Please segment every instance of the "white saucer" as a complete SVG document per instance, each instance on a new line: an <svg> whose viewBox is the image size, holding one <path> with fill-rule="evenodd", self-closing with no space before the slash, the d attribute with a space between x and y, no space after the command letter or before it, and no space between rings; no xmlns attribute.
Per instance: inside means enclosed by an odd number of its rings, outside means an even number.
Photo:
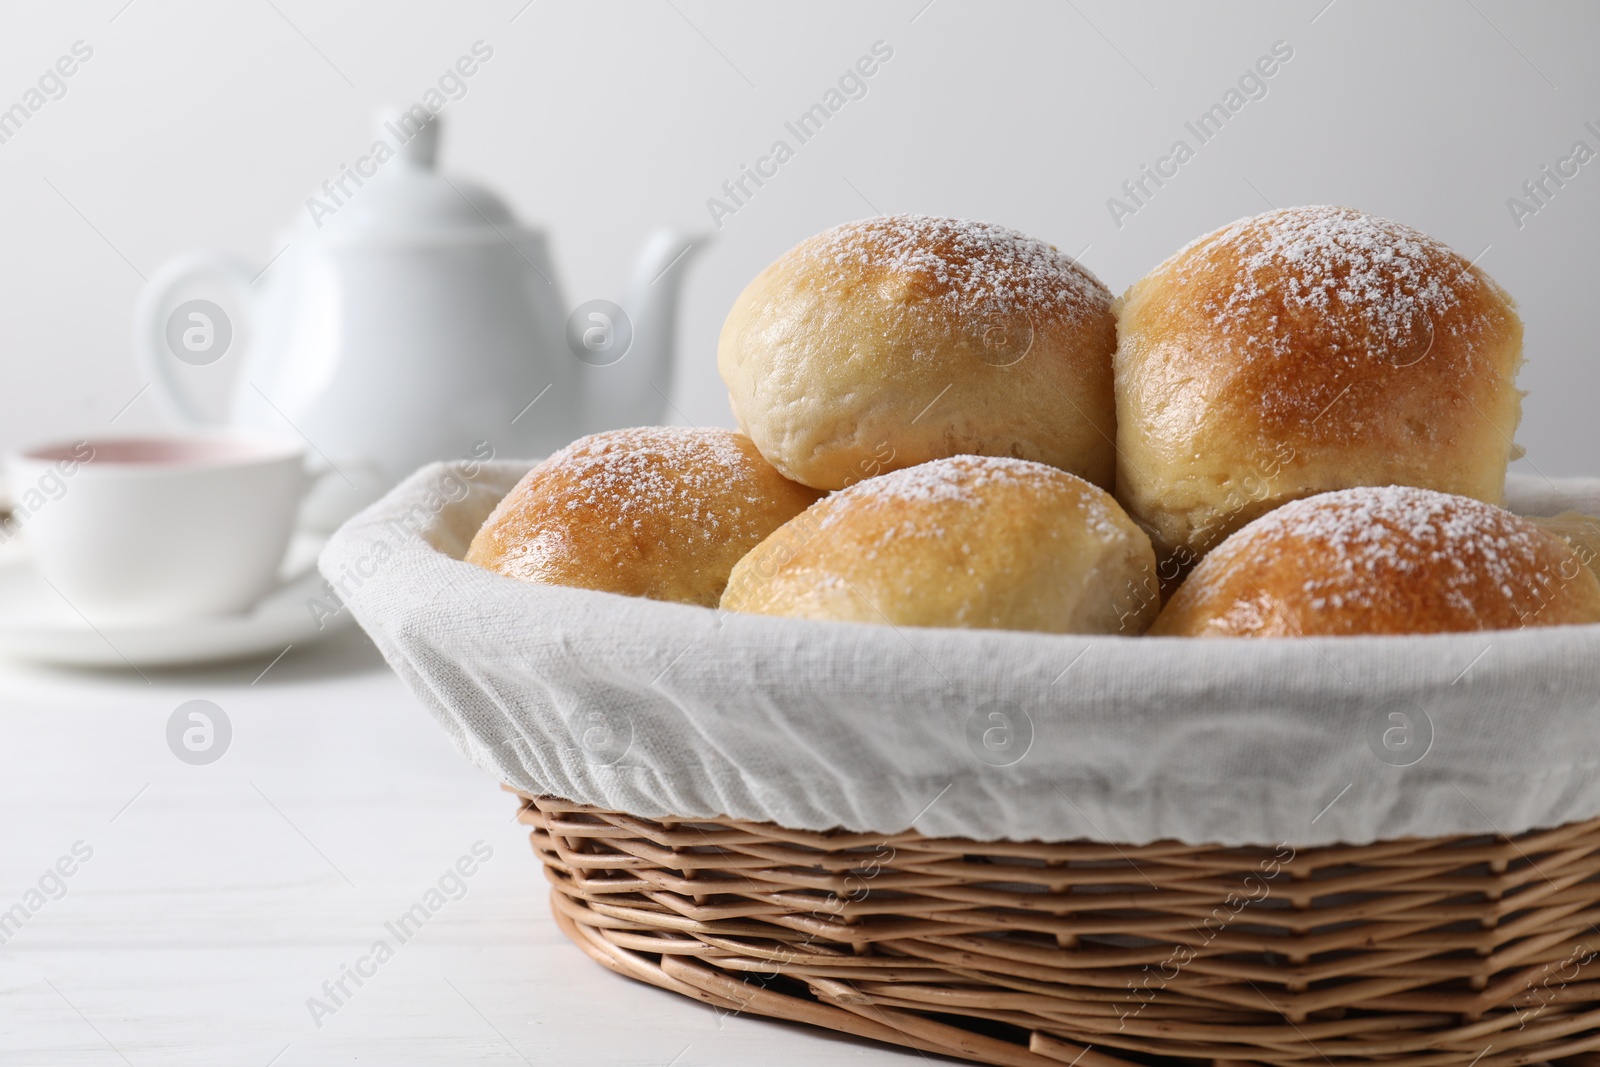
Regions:
<svg viewBox="0 0 1600 1067"><path fill-rule="evenodd" d="M93 627L37 575L21 552L0 553L0 655L60 665L103 667L154 667L201 663L283 652L290 645L306 645L348 625L351 613L322 614L321 627L306 602L313 597L325 599L315 561L326 539L299 534L290 546L283 572L288 579L245 615L164 623Z"/></svg>

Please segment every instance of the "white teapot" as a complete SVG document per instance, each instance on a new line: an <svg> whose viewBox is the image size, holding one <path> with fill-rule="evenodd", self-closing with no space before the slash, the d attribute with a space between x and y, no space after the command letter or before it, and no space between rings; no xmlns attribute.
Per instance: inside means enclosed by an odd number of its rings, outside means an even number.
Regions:
<svg viewBox="0 0 1600 1067"><path fill-rule="evenodd" d="M180 299L198 288L223 291L253 338L235 371L227 424L303 440L314 460L328 469L302 515L306 525L327 530L433 459L542 456L585 432L662 421L670 388L677 300L686 261L705 240L668 231L656 232L639 255L622 306L591 300L568 314L543 233L520 225L500 199L479 186L445 177L434 169L439 120L421 122L406 112L383 119L374 147L308 202L308 217L280 238L281 254L265 268L250 268L218 253L188 253L151 277L135 313L135 350L167 416L195 427L217 423L194 399L193 366L215 363L235 348L235 325L225 308L210 300Z"/></svg>

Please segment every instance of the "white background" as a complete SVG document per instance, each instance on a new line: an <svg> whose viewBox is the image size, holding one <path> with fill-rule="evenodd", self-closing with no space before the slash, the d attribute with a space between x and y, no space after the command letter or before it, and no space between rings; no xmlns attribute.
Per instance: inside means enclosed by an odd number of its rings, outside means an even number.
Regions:
<svg viewBox="0 0 1600 1067"><path fill-rule="evenodd" d="M682 0L581 5L552 3L334 4L295 0L101 0L92 4L9 6L0 33L0 106L8 105L79 38L95 56L0 152L0 446L104 429L144 384L131 361L130 319L142 278L185 249L214 245L264 264L280 227L304 215L307 195L369 146L371 117L379 105L414 101L479 38L496 51L445 114L444 167L486 181L552 235L569 301L617 296L636 248L656 224L709 228L706 199L761 154L878 39L895 49L861 100L852 101L717 233L717 244L693 265L686 288L674 417L702 425L732 423L715 369L715 339L729 304L758 269L811 232L880 210L989 218L1038 235L1077 255L1117 292L1193 236L1271 205L1342 202L1414 224L1474 257L1519 299L1527 326L1526 409L1520 440L1546 474L1599 473L1591 263L1600 212L1600 162L1587 166L1518 230L1505 201L1581 138L1600 149L1584 120L1600 121L1600 9L1584 4L1439 3L1111 4L815 3L787 6ZM1138 214L1117 228L1105 203L1281 39L1295 56ZM117 429L157 428L160 418L147 392L118 419Z"/></svg>

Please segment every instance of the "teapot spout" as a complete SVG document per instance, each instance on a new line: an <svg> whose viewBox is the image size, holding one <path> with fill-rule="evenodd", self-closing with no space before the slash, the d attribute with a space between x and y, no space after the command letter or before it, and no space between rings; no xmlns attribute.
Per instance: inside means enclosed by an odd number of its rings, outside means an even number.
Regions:
<svg viewBox="0 0 1600 1067"><path fill-rule="evenodd" d="M592 368L584 382L589 431L663 423L668 410L675 362L675 336L679 298L687 265L696 251L710 242L710 236L663 229L653 234L638 255L622 304L632 329L631 343L623 358L612 365Z"/></svg>

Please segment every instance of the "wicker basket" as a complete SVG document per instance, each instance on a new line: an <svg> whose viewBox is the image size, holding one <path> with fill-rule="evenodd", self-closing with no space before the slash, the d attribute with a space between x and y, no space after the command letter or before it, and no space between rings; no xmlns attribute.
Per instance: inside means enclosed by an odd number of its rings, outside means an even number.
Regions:
<svg viewBox="0 0 1600 1067"><path fill-rule="evenodd" d="M1545 1062L1600 1067L1600 914L1600 818L1513 837L1434 838L1313 849L993 842L845 832L807 832L733 820L655 821L520 792L521 815L552 884L554 914L563 931L591 957L621 973L733 1011L801 1021L891 1043L991 1064L1126 1067L1132 1064L1394 1065L1398 1067L1498 1067Z"/></svg>

